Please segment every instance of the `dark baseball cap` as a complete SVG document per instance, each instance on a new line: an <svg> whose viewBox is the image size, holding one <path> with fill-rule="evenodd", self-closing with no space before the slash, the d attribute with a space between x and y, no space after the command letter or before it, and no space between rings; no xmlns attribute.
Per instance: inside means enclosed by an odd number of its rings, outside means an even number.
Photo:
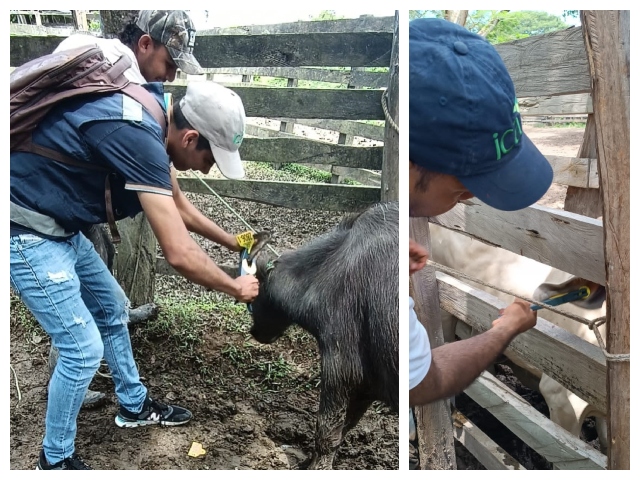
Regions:
<svg viewBox="0 0 640 480"><path fill-rule="evenodd" d="M203 74L202 68L193 54L193 50L195 43L196 31L190 18L185 11L167 10L140 10L136 25L155 40L165 45L176 64L185 74Z"/></svg>
<svg viewBox="0 0 640 480"><path fill-rule="evenodd" d="M487 40L457 24L441 19L414 19L409 25L410 67L409 81L410 123L410 161L430 171L453 175L481 201L497 209L510 211L524 208L538 201L550 187L553 177L552 166L524 133L513 82L498 52Z"/></svg>

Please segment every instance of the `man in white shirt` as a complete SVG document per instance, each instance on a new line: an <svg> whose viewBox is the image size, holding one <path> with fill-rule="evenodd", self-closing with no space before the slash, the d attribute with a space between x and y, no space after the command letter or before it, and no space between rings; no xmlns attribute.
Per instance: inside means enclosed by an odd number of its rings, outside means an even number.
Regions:
<svg viewBox="0 0 640 480"><path fill-rule="evenodd" d="M119 33L117 39L107 39L81 33L73 34L61 42L55 52L92 44L99 46L108 60L113 63L124 54L131 58L132 66L124 73L131 81L140 84L148 82L169 82L174 80L178 67L186 74L203 74L202 69L193 54L196 31L190 18L185 11L153 10L141 10L138 15L130 17Z"/></svg>

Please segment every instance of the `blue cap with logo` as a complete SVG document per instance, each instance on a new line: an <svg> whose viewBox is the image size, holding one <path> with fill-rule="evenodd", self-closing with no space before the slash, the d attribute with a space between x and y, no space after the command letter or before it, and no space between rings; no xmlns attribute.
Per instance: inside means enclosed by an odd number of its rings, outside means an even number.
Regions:
<svg viewBox="0 0 640 480"><path fill-rule="evenodd" d="M513 82L498 52L486 39L454 23L441 19L415 19L409 23L410 67L409 83L410 87L410 161L430 171L453 175L481 201L497 209L509 211L522 209L538 201L548 190L553 179L553 172L550 164L524 133Z"/></svg>

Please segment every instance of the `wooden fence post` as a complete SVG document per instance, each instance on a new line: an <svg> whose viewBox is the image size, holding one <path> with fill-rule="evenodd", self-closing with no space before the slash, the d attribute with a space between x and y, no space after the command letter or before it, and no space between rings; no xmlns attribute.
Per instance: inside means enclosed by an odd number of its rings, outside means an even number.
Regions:
<svg viewBox="0 0 640 480"><path fill-rule="evenodd" d="M386 201L399 200L399 187L398 183L399 175L399 133L393 127L388 119L385 122L385 128L383 158L381 177L381 200ZM386 101L389 114L397 126L398 125L399 107L398 95L399 89L399 81L398 77L399 71L399 55L398 44L399 14L396 10L395 15L394 31L389 72L389 84L387 90Z"/></svg>
<svg viewBox="0 0 640 480"><path fill-rule="evenodd" d="M294 130L295 122L291 121L292 122L281 121L279 131L284 133L293 134ZM287 88L296 88L298 85L298 78L287 78ZM282 163L273 163L273 169L280 170L282 166ZM249 83L252 79L252 76L243 75L242 81L245 82L245 77L249 77L248 78Z"/></svg>
<svg viewBox="0 0 640 480"><path fill-rule="evenodd" d="M420 464L420 469L431 470L457 470L454 442L454 437L449 399L443 399L426 405L415 408L416 431L418 440ZM415 273L410 281L410 296L414 299L416 315L427 331L429 337L431 350L445 343L440 317L440 304L435 269L432 265L428 265L420 271ZM410 219L409 225L410 231L408 236L423 245L431 252L429 225L426 219Z"/></svg>
<svg viewBox="0 0 640 480"><path fill-rule="evenodd" d="M157 240L143 211L133 219L128 218L118 221L118 229L122 238L121 244L117 245L117 252L114 264L114 274L134 307L154 302ZM115 38L122 27L124 20L131 11L112 10L108 11L100 11L103 36L107 38Z"/></svg>
<svg viewBox="0 0 640 480"><path fill-rule="evenodd" d="M629 354L630 350L630 125L630 14L629 10L619 11L586 10L581 12L581 19L590 69L601 189L603 202L603 216L607 295L607 349L610 354L619 355ZM608 469L630 469L630 361L609 361L607 365L608 433L609 446Z"/></svg>

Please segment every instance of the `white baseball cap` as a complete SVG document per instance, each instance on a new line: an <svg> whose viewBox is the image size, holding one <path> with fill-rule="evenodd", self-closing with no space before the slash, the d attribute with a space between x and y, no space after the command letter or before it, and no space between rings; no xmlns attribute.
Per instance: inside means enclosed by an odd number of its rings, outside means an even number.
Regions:
<svg viewBox="0 0 640 480"><path fill-rule="evenodd" d="M189 82L185 95L180 101L180 108L189 124L209 141L216 164L223 175L230 179L241 179L246 175L238 151L243 139L245 126L245 111L240 97L230 89L211 81Z"/></svg>

